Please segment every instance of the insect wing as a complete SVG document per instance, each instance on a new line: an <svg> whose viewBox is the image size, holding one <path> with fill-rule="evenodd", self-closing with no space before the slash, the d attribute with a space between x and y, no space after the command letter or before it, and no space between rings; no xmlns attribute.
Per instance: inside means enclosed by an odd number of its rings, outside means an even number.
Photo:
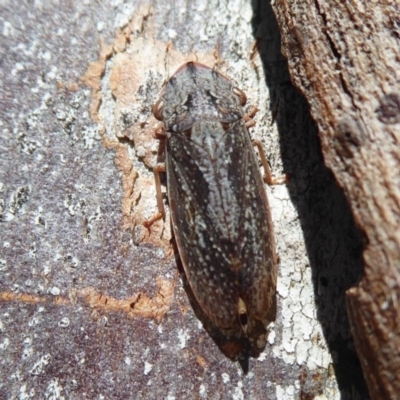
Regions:
<svg viewBox="0 0 400 400"><path fill-rule="evenodd" d="M245 302L249 319L263 320L268 313L275 292L276 280L275 253L271 220L264 187L249 136L242 119L225 126L217 121L199 123L192 127L191 134L179 133L172 134L167 141L166 158L169 200L174 231L183 265L190 284L197 300L205 312L216 325L222 328L229 328L237 322L239 297Z"/></svg>

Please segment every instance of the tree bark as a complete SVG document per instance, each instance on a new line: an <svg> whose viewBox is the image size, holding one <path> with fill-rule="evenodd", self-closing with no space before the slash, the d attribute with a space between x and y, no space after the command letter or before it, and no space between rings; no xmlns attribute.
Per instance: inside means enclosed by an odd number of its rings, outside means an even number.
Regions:
<svg viewBox="0 0 400 400"><path fill-rule="evenodd" d="M356 222L364 236L364 274L358 285L347 292L347 305L355 342L371 397L377 399L397 399L400 392L400 259L400 145L400 51L400 31L398 17L398 1L377 2L365 1L350 2L334 1L311 1L297 2L277 0L273 4L282 36L282 51L287 58L292 81L300 90L308 101L312 115L318 127L325 163L331 169L349 201Z"/></svg>
<svg viewBox="0 0 400 400"><path fill-rule="evenodd" d="M360 240L347 204L330 171L324 165L316 132L305 101L290 83L285 59L281 56L279 31L270 5L264 1L181 0L160 2L114 0L97 2L12 2L1 1L0 80L0 352L0 398L117 399L156 398L263 399L368 398L352 339L345 309L344 290L354 285L360 273ZM225 73L248 95L248 106L257 105L256 127L250 131L252 138L261 140L275 177L287 172L291 178L288 185L267 187L279 256L276 321L269 328L267 345L258 358L241 359L241 365L228 358L206 330L189 301L172 250L168 214L148 231L141 223L157 211L152 169L157 155L157 143L152 137L157 124L150 110L165 79L183 62L194 58Z"/></svg>

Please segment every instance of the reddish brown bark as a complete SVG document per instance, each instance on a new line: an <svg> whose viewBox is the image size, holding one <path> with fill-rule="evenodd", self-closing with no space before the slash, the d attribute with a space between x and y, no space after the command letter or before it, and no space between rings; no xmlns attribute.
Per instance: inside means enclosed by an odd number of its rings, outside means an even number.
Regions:
<svg viewBox="0 0 400 400"><path fill-rule="evenodd" d="M400 277L399 273L400 257L400 175L399 171L400 155L400 93L399 88L400 70L398 6L392 1L378 3L369 1L343 2L339 0L295 2L280 0L273 4L282 35L282 49L287 58L292 81L302 92L309 103L312 115L318 126L325 163L331 169L350 203L355 220L365 236L364 263L364 275L358 286L347 291L348 310L357 349L368 385L371 396L377 399L394 399L400 394L400 324L399 311Z"/></svg>

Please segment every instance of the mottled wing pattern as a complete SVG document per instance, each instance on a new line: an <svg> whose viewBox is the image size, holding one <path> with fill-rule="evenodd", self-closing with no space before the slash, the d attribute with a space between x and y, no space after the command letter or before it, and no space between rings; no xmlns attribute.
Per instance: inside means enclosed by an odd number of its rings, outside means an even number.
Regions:
<svg viewBox="0 0 400 400"><path fill-rule="evenodd" d="M214 70L198 63L188 62L180 67L164 86L158 100L153 109L155 117L162 121L167 135L166 148L166 161L169 199L174 232L182 262L190 285L201 307L214 323L221 328L237 327L239 312L241 325L244 331L255 321L264 322L269 313L275 292L277 271L272 226L266 194L252 145L242 117L244 116L242 106L246 100L245 94L228 79ZM247 315L247 321L242 319L243 315Z"/></svg>
<svg viewBox="0 0 400 400"><path fill-rule="evenodd" d="M275 287L276 271L272 229L264 187L247 130L243 121L239 120L225 127L217 121L210 123L198 123L192 129L205 141L199 143L191 139L188 133L175 133L168 139L166 157L169 199L174 230L184 268L195 296L202 308L214 323L223 328L230 328L237 320L237 307L239 296L245 301L249 317L262 320L268 312Z"/></svg>
<svg viewBox="0 0 400 400"><path fill-rule="evenodd" d="M275 298L277 274L277 261L273 228L268 201L263 180L261 176L257 160L245 127L247 144L244 148L243 158L247 161L243 173L245 182L243 186L241 212L239 227L245 239L241 240L241 267L239 278L241 284L240 295L245 302L249 318L262 321L266 319Z"/></svg>

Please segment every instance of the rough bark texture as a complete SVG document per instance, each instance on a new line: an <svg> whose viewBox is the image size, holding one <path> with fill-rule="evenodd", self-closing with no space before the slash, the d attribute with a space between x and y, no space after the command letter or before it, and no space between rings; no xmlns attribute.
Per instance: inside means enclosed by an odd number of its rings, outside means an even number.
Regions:
<svg viewBox="0 0 400 400"><path fill-rule="evenodd" d="M400 85L400 36L399 3L395 1L376 2L366 1L307 1L297 2L278 0L273 5L282 34L283 51L288 60L290 74L294 83L302 92L310 105L311 113L318 127L325 163L332 171L350 203L355 220L365 238L365 245L363 254L364 272L361 283L347 291L347 302L353 335L371 396L376 399L398 399L400 392L400 238Z"/></svg>
<svg viewBox="0 0 400 400"><path fill-rule="evenodd" d="M0 399L194 399L307 399L368 398L348 324L344 294L361 276L361 241L345 199L329 170L324 166L317 134L306 103L289 81L286 62L280 53L280 35L271 7L264 1L177 1L155 2L110 0L102 2L12 2L0 0L0 353ZM192 308L178 272L171 244L169 216L146 231L141 222L157 211L152 171L158 147L152 136L156 123L150 112L164 79L183 61L195 58L211 66L217 63L221 71L231 77L259 110L251 136L261 140L275 175L291 174L289 185L267 188L280 260L277 293L277 318L270 328L267 346L258 358L234 362L223 354L228 353L203 327L200 313ZM369 136L381 131L363 128L364 135L358 135L358 116L349 109L332 140L344 161L340 165L355 172L372 145ZM390 111L398 98L391 94L377 101L378 120L393 121ZM367 181L354 181L353 188L359 188L375 176L379 169L371 170ZM389 261L379 266L388 269ZM394 305L387 302L386 312Z"/></svg>

